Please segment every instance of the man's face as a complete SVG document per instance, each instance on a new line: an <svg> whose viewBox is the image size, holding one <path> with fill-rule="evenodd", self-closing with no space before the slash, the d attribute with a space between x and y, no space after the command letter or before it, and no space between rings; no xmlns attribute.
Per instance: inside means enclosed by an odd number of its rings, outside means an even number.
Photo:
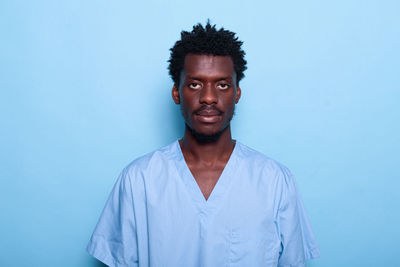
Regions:
<svg viewBox="0 0 400 267"><path fill-rule="evenodd" d="M189 54L185 56L184 68L181 74L179 88L174 86L172 92L173 98L176 104L180 104L182 112L186 125L195 133L204 136L212 136L220 133L228 127L233 116L235 104L239 101L241 91L237 84L233 61L230 56L199 55Z"/></svg>

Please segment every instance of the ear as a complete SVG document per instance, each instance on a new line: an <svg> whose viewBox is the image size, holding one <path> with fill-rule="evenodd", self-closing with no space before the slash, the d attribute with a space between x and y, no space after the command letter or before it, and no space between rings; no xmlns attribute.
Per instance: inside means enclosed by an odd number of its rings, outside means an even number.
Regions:
<svg viewBox="0 0 400 267"><path fill-rule="evenodd" d="M238 86L236 90L236 95L235 104L237 104L238 103L241 96L241 88Z"/></svg>
<svg viewBox="0 0 400 267"><path fill-rule="evenodd" d="M177 86L175 84L172 89L172 96L173 100L175 103L176 104L180 104L180 99L179 90Z"/></svg>

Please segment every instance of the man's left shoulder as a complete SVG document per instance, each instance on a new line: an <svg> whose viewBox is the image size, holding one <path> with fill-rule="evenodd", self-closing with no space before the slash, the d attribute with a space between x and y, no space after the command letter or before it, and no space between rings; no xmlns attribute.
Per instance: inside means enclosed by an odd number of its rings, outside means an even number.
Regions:
<svg viewBox="0 0 400 267"><path fill-rule="evenodd" d="M241 156L244 161L253 168L257 169L261 169L264 171L262 172L280 174L284 176L293 176L288 167L274 159L261 152L239 142Z"/></svg>

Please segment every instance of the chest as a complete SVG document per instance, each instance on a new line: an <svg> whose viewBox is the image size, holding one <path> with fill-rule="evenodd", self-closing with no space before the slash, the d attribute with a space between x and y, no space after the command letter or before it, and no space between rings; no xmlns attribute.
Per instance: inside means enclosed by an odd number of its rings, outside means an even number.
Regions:
<svg viewBox="0 0 400 267"><path fill-rule="evenodd" d="M273 203L276 203L271 195L260 188L260 183L255 181L239 170L232 170L228 169L221 175L218 171L204 168L198 172L193 167L193 173L185 172L179 177L183 182L170 176L160 180L166 182L159 188L160 177L154 185L147 184L147 188L158 186L159 190L153 194L149 192L145 195L147 202L145 216L137 216L148 219L143 236L148 237L151 251L163 252L162 261L169 260L168 264L164 262L160 262L159 266L277 266L277 264L268 264L278 258L280 245L274 221ZM218 181L208 201L199 198L203 197L207 186L201 186L211 180ZM175 251L185 251L184 261L193 259L189 262L181 262L182 258ZM202 196L197 188L202 189ZM196 181L192 177L197 177Z"/></svg>
<svg viewBox="0 0 400 267"><path fill-rule="evenodd" d="M221 163L223 164L218 164L215 166L207 166L199 164L188 164L189 169L193 176L205 199L207 200L212 192L222 173L225 166L225 164Z"/></svg>

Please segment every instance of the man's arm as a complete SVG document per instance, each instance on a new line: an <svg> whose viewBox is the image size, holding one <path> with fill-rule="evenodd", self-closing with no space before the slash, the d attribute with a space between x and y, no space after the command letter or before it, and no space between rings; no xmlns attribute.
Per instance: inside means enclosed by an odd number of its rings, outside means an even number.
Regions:
<svg viewBox="0 0 400 267"><path fill-rule="evenodd" d="M125 169L120 175L114 186L101 215L94 232L87 247L87 252L97 259L111 267L130 266L138 266L137 239L131 181Z"/></svg>
<svg viewBox="0 0 400 267"><path fill-rule="evenodd" d="M297 185L292 175L288 174L285 178L285 182L283 186L281 202L278 211L278 229L281 240L281 251L278 266L283 267L296 267L305 266L305 262L307 259L318 258L320 255L319 249L315 238L300 195L298 189Z"/></svg>

